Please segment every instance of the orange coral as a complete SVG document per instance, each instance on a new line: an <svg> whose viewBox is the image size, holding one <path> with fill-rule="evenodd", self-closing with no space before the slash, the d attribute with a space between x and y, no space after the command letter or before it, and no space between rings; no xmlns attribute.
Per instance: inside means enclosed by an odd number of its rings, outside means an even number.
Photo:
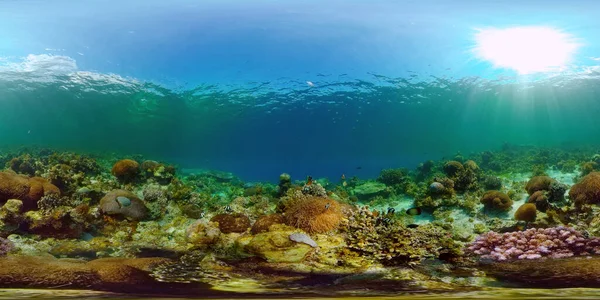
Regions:
<svg viewBox="0 0 600 300"><path fill-rule="evenodd" d="M600 172L592 172L584 177L581 181L571 187L569 194L570 199L574 202L577 207L581 207L583 204L587 204L600 203Z"/></svg>
<svg viewBox="0 0 600 300"><path fill-rule="evenodd" d="M299 228L309 233L324 233L336 229L339 225L343 217L339 203L335 200L321 197L310 196L305 199L300 201L296 201L287 208L285 214L285 220L287 225Z"/></svg>
<svg viewBox="0 0 600 300"><path fill-rule="evenodd" d="M487 191L483 196L480 201L484 205L485 209L500 211L506 211L511 208L513 203L509 196L501 192L497 191Z"/></svg>
<svg viewBox="0 0 600 300"><path fill-rule="evenodd" d="M120 180L125 181L130 181L134 179L139 174L140 168L139 163L133 160L129 159L125 159L118 161L114 164L112 168L111 173Z"/></svg>

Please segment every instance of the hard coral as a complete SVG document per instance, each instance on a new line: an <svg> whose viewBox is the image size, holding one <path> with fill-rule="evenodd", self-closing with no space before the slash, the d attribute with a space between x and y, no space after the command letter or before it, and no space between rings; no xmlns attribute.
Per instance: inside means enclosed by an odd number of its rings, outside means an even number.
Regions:
<svg viewBox="0 0 600 300"><path fill-rule="evenodd" d="M456 161L449 161L444 164L443 169L447 176L453 177L457 176L462 172L463 172L465 168L464 167L460 162Z"/></svg>
<svg viewBox="0 0 600 300"><path fill-rule="evenodd" d="M142 220L146 218L149 212L143 201L134 194L125 190L113 190L105 195L100 201L100 208L103 213L110 215L120 215L126 218L134 220Z"/></svg>
<svg viewBox="0 0 600 300"><path fill-rule="evenodd" d="M39 177L28 178L24 176L6 172L0 172L0 203L7 201L9 199L18 199L23 201L23 207L25 211L34 210L38 209L37 203L42 197L50 195L60 196L60 190L55 186L47 181L46 179Z"/></svg>
<svg viewBox="0 0 600 300"><path fill-rule="evenodd" d="M219 228L221 232L226 233L242 233L246 231L251 225L249 218L243 214L238 213L234 214L219 214L214 216L210 221L213 222L217 222Z"/></svg>
<svg viewBox="0 0 600 300"><path fill-rule="evenodd" d="M285 220L287 225L299 228L309 233L325 233L337 229L343 217L339 203L332 199L321 197L309 196L304 200L297 201L285 210Z"/></svg>
<svg viewBox="0 0 600 300"><path fill-rule="evenodd" d="M120 180L125 182L129 182L134 180L138 175L140 171L140 167L139 163L133 160L129 159L125 159L118 161L114 164L112 168L111 173Z"/></svg>
<svg viewBox="0 0 600 300"><path fill-rule="evenodd" d="M549 207L549 203L547 193L546 191L541 190L535 192L531 195L529 197L527 202L535 205L539 211L545 212L548 208Z"/></svg>
<svg viewBox="0 0 600 300"><path fill-rule="evenodd" d="M512 206L512 201L509 196L501 192L497 191L487 191L483 196L480 201L484 206L485 210L500 211L505 211L509 210Z"/></svg>
<svg viewBox="0 0 600 300"><path fill-rule="evenodd" d="M534 192L542 190L549 190L551 185L551 184L556 182L557 181L547 176L533 176L528 182L525 187L525 188L529 195L532 195Z"/></svg>
<svg viewBox="0 0 600 300"><path fill-rule="evenodd" d="M595 204L600 203L600 172L592 172L584 177L581 181L571 187L569 194L570 199L573 201L576 207L580 207L585 204Z"/></svg>
<svg viewBox="0 0 600 300"><path fill-rule="evenodd" d="M270 215L266 215L262 216L256 220L251 229L251 234L256 234L269 231L270 226L277 224L283 224L285 221L283 215L279 214L268 214Z"/></svg>
<svg viewBox="0 0 600 300"><path fill-rule="evenodd" d="M388 265L409 264L415 264L426 258L438 258L445 257L449 259L460 256L460 245L454 241L448 233L441 228L431 224L423 225L416 228L408 228L393 218L389 218L384 215L377 214L364 207L362 207L349 218L349 223L346 231L348 247L352 250L369 257L379 260Z"/></svg>
<svg viewBox="0 0 600 300"><path fill-rule="evenodd" d="M472 243L467 247L467 251L484 259L489 259L500 261L515 259L536 259L544 257L557 258L561 258L581 255L600 254L600 238L587 238L581 233L572 228L564 227L560 226L555 228L536 229L534 228L523 231L504 233L489 232L480 236Z"/></svg>
<svg viewBox="0 0 600 300"><path fill-rule="evenodd" d="M534 222L536 218L537 214L537 212L536 205L532 203L525 203L518 208L514 215L515 220L529 222Z"/></svg>

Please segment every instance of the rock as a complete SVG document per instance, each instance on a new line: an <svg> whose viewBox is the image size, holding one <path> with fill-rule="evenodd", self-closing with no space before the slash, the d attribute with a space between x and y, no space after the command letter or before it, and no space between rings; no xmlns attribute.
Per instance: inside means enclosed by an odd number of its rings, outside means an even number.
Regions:
<svg viewBox="0 0 600 300"><path fill-rule="evenodd" d="M385 196L389 194L389 192L385 184L378 182L366 182L366 183L356 186L353 190L355 196L360 200L369 200L377 196Z"/></svg>

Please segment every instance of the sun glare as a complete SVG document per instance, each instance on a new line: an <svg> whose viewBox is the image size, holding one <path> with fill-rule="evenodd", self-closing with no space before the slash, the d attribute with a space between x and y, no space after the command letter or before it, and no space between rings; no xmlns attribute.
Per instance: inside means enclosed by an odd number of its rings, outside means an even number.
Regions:
<svg viewBox="0 0 600 300"><path fill-rule="evenodd" d="M474 51L479 58L491 62L496 68L508 68L516 70L519 74L529 74L533 73L559 71L564 70L569 63L574 53L579 46L574 40L572 36L559 30L547 27L512 27L503 29L487 29L479 30L475 37L476 43Z"/></svg>

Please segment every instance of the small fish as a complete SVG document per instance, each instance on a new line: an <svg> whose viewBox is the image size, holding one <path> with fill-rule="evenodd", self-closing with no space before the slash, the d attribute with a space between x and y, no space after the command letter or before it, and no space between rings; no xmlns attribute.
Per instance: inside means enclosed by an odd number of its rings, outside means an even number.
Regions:
<svg viewBox="0 0 600 300"><path fill-rule="evenodd" d="M341 176L341 180L345 180L346 178L345 174L342 174Z"/></svg>
<svg viewBox="0 0 600 300"><path fill-rule="evenodd" d="M226 205L224 209L226 213L230 213L234 211L233 210L230 205Z"/></svg>
<svg viewBox="0 0 600 300"><path fill-rule="evenodd" d="M406 209L406 214L413 216L420 215L421 213L422 212L420 207L414 207L416 208L411 208L407 210Z"/></svg>
<svg viewBox="0 0 600 300"><path fill-rule="evenodd" d="M406 226L409 228L414 228L412 229L419 227L419 225L417 224L410 224Z"/></svg>
<svg viewBox="0 0 600 300"><path fill-rule="evenodd" d="M310 87L314 87L314 83L310 81L306 81L306 84Z"/></svg>
<svg viewBox="0 0 600 300"><path fill-rule="evenodd" d="M307 181L306 185L308 186L312 185L313 181L313 180L312 176L307 176Z"/></svg>
<svg viewBox="0 0 600 300"><path fill-rule="evenodd" d="M388 207L387 212L387 214L394 214L395 212L395 208L391 207Z"/></svg>
<svg viewBox="0 0 600 300"><path fill-rule="evenodd" d="M359 166L355 168L358 170L361 170L362 168L363 167Z"/></svg>
<svg viewBox="0 0 600 300"><path fill-rule="evenodd" d="M26 133L30 134L31 132L31 130L27 130L29 131Z"/></svg>
<svg viewBox="0 0 600 300"><path fill-rule="evenodd" d="M204 218L206 214L204 213L206 212L201 212L200 214L200 218Z"/></svg>
<svg viewBox="0 0 600 300"><path fill-rule="evenodd" d="M331 203L327 203L325 206L325 208L326 210L330 208L331 207Z"/></svg>

